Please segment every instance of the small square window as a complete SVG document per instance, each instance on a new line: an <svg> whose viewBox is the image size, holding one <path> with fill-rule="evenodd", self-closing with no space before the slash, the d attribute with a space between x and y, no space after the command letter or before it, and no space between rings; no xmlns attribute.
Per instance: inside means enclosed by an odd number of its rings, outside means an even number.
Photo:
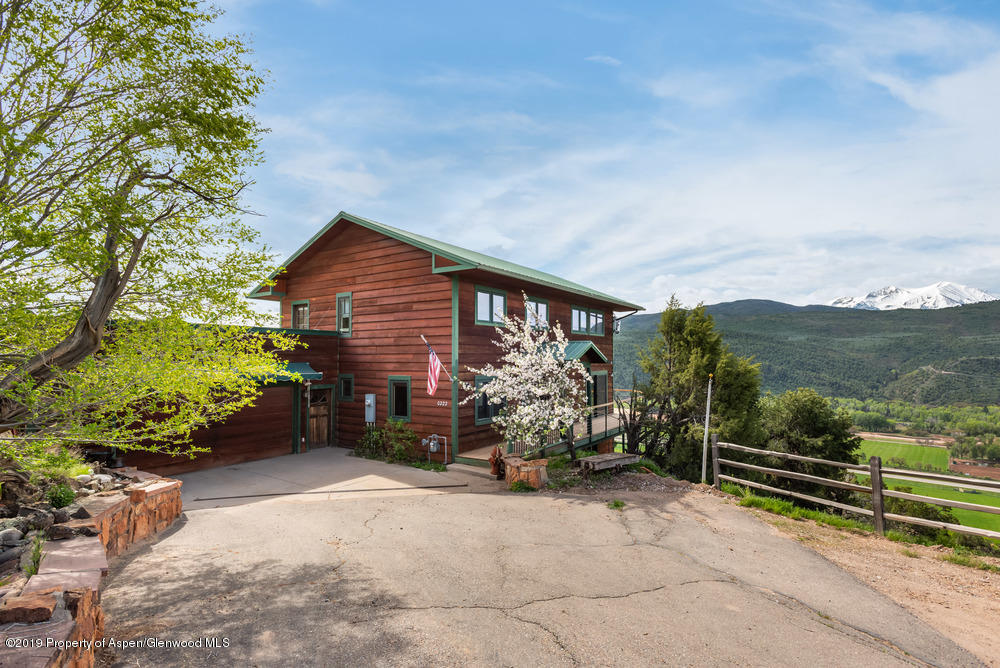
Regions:
<svg viewBox="0 0 1000 668"><path fill-rule="evenodd" d="M476 305L475 320L477 324L483 324L497 326L502 325L506 316L506 293L501 291L484 288L476 288Z"/></svg>
<svg viewBox="0 0 1000 668"><path fill-rule="evenodd" d="M301 303L293 303L291 309L291 329L309 329L309 306L308 302L303 302Z"/></svg>

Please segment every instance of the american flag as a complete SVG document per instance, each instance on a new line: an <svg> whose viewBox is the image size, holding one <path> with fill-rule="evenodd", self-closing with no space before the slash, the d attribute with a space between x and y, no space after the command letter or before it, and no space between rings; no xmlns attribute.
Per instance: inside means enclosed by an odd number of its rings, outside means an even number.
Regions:
<svg viewBox="0 0 1000 668"><path fill-rule="evenodd" d="M428 343L427 345L429 352L427 387L428 395L433 396L436 392L438 385L438 380L442 369L442 365L438 357L433 349Z"/></svg>

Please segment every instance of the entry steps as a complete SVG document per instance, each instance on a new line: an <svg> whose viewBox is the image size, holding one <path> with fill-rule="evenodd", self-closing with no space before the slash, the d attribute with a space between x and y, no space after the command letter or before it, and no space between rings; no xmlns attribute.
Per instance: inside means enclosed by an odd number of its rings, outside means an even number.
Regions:
<svg viewBox="0 0 1000 668"><path fill-rule="evenodd" d="M486 467L470 465L461 463L453 463L447 465L447 471L452 472L457 472L475 476L487 479L494 480L495 476L490 473L490 469Z"/></svg>

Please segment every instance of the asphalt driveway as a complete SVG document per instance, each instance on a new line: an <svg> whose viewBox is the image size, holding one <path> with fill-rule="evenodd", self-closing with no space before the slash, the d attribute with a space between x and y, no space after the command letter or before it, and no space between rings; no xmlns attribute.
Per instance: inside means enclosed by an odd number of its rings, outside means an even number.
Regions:
<svg viewBox="0 0 1000 668"><path fill-rule="evenodd" d="M696 491L674 493L612 511L602 498L509 493L492 481L457 473L443 474L356 459L333 449L185 475L185 516L156 542L137 547L114 563L104 595L108 638L151 646L119 646L104 657L117 665L167 666L480 665L514 666L585 665L980 665L975 658L894 603L808 549L779 535L754 517L716 497ZM163 646L179 640L189 647Z"/></svg>

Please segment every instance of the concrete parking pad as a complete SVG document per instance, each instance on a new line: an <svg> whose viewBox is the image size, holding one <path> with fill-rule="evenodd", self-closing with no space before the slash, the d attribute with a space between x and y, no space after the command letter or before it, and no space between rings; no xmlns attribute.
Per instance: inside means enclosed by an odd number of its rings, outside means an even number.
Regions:
<svg viewBox="0 0 1000 668"><path fill-rule="evenodd" d="M339 498L362 496L388 496L429 493L465 492L471 477L423 470L409 466L385 464L353 456L348 448L320 448L306 453L249 462L176 476L184 481L182 499L185 510L194 510L260 503L285 495L299 495L298 502L321 502ZM478 485L474 477L470 483Z"/></svg>
<svg viewBox="0 0 1000 668"><path fill-rule="evenodd" d="M294 487L397 482L394 491L284 496L235 505L189 509L181 523L158 541L138 548L115 563L104 596L109 636L120 641L151 638L202 643L200 648L119 648L105 658L121 665L195 666L206 665L579 665L981 665L972 655L826 560L721 499L696 491L669 493L656 500L612 511L601 498L508 493L498 484L456 474L440 474L348 458L341 459L356 469L336 480L323 480L319 473L276 468L276 476ZM403 489L404 481L471 482L471 488ZM246 474L245 485L266 487L256 471ZM220 489L239 490L238 480L230 476ZM192 495L192 478L209 472L185 476L185 492ZM201 494L220 495L206 482Z"/></svg>

